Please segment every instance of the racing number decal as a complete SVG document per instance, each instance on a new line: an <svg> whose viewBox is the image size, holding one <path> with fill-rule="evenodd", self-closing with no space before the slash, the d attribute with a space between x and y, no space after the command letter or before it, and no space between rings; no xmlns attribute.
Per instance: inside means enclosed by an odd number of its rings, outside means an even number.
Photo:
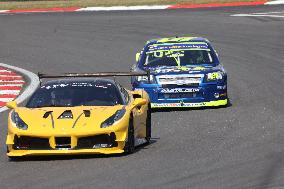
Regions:
<svg viewBox="0 0 284 189"><path fill-rule="evenodd" d="M154 57L161 58L164 56L163 52L161 51L155 51L154 53Z"/></svg>
<svg viewBox="0 0 284 189"><path fill-rule="evenodd" d="M212 79L215 80L218 78L218 73L212 73L211 76Z"/></svg>
<svg viewBox="0 0 284 189"><path fill-rule="evenodd" d="M208 79L209 80L213 80L222 79L222 75L218 72L214 72L212 73L208 73L208 77L207 75Z"/></svg>
<svg viewBox="0 0 284 189"><path fill-rule="evenodd" d="M155 51L154 53L154 57L159 58L161 58L165 56L168 57L174 57L172 58L180 57L184 56L184 51L177 51L170 50L166 51Z"/></svg>

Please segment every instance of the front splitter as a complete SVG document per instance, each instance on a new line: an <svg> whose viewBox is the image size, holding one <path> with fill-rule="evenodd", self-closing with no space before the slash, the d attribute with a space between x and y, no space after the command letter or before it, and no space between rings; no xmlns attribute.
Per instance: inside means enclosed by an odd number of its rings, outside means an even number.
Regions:
<svg viewBox="0 0 284 189"><path fill-rule="evenodd" d="M210 107L223 106L227 105L228 101L228 99L224 99L226 100L221 100L205 102L191 103L186 103L182 102L176 103L151 103L151 108L182 108L199 107Z"/></svg>

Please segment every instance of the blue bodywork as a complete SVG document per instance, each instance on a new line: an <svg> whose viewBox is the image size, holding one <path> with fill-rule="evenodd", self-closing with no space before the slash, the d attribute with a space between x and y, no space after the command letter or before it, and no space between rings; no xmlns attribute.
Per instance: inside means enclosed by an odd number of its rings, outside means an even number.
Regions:
<svg viewBox="0 0 284 189"><path fill-rule="evenodd" d="M178 107L193 107L216 106L223 106L228 103L227 92L227 74L223 66L220 62L217 54L207 39L198 37L185 37L183 38L165 38L148 41L139 56L137 63L132 67L132 71L141 72L149 72L151 77L147 79L145 78L132 77L131 81L133 89L144 89L149 95L151 102L151 108ZM210 64L204 64L181 66L182 65L172 66L173 65L167 66L167 65L151 67L152 66L145 66L147 54L152 48L153 51L153 46L157 49L163 49L163 46L168 44L183 45L202 44L206 44L207 51L210 52L211 62ZM199 49L204 47L195 47Z"/></svg>

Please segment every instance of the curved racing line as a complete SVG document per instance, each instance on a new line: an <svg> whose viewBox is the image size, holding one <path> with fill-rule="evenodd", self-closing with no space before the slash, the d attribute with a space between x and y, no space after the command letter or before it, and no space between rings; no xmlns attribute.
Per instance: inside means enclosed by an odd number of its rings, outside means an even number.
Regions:
<svg viewBox="0 0 284 189"><path fill-rule="evenodd" d="M3 86L5 86L5 84L9 84L10 88L9 87L7 88L6 86L6 93L13 95L12 98L11 98L7 101L6 102L14 100L16 98L16 103L20 103L22 102L32 94L38 86L39 84L39 80L37 75L31 72L21 68L2 63L0 63L0 81L1 81L0 86L1 86L3 82ZM24 90L23 89L22 87L24 83L26 83L23 78L23 77L15 73L16 72L17 72L23 75L28 79L29 83ZM8 75L6 74L8 73L13 75L8 77L10 78L5 78L9 81L8 83L1 79L1 74L2 76L4 72L4 75ZM1 107L5 105L5 104L0 102L0 112L2 112L8 109L7 107ZM1 89L0 94L4 93L2 89L0 88ZM14 91L12 91L12 89L17 89ZM11 93L12 92L9 93L9 90L13 92ZM20 94L20 93L23 90L24 91ZM11 87L16 87L14 88Z"/></svg>

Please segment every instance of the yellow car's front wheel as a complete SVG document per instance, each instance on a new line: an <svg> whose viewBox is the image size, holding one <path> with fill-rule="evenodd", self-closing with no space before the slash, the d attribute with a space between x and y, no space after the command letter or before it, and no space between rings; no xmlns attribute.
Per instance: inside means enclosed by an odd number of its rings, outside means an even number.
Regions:
<svg viewBox="0 0 284 189"><path fill-rule="evenodd" d="M149 104L147 112L146 125L146 135L145 140L146 138L146 143L148 144L150 143L151 135L151 105Z"/></svg>
<svg viewBox="0 0 284 189"><path fill-rule="evenodd" d="M8 156L9 160L10 161L14 161L19 160L19 157L14 156L16 157L12 156ZM8 155L9 151L10 153L9 148L6 144L6 151Z"/></svg>
<svg viewBox="0 0 284 189"><path fill-rule="evenodd" d="M130 154L134 152L135 148L135 140L134 133L133 118L130 118L129 122L128 131L128 135L127 140L125 144L124 150L126 154Z"/></svg>

